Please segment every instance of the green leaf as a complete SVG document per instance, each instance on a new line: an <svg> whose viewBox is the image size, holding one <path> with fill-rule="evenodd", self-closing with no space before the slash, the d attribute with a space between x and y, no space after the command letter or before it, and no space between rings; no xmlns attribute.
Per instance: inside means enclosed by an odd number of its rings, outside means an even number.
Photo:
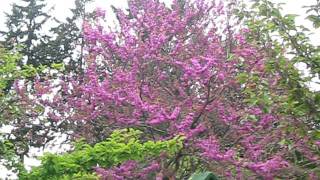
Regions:
<svg viewBox="0 0 320 180"><path fill-rule="evenodd" d="M311 15L307 16L307 19L313 22L313 24L315 28L319 28L320 26L320 17L315 15Z"/></svg>
<svg viewBox="0 0 320 180"><path fill-rule="evenodd" d="M247 82L249 75L246 73L239 73L237 76L237 78L238 82L242 84L246 82Z"/></svg>
<svg viewBox="0 0 320 180"><path fill-rule="evenodd" d="M218 178L211 172L202 172L200 173L195 173L188 179L191 180L218 180Z"/></svg>
<svg viewBox="0 0 320 180"><path fill-rule="evenodd" d="M60 71L63 71L65 68L63 63L53 63L51 66L52 68Z"/></svg>

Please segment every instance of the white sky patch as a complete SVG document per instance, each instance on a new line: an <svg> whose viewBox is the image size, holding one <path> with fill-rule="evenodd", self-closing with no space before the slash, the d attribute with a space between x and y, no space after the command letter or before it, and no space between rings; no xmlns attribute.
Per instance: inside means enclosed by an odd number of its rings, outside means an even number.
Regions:
<svg viewBox="0 0 320 180"><path fill-rule="evenodd" d="M303 25L312 30L314 34L310 35L312 43L316 45L320 45L320 29L314 30L311 22L306 20L306 16L305 11L307 10L301 7L315 4L317 0L271 0L275 3L286 3L286 5L283 5L283 14L295 14L299 15L296 20L297 25ZM88 7L88 11L94 10L97 6L105 10L106 10L106 16L107 24L110 25L115 22L115 16L112 11L110 7L112 5L118 8L127 8L127 0L96 0ZM72 16L70 9L74 7L74 0L47 0L48 8L54 6L55 8L51 14L59 20L64 21L66 17ZM20 0L0 0L0 30L5 30L5 25L6 17L3 12L11 12L11 4L20 2ZM26 163L28 167L36 165L39 165L39 161L34 158L35 157L26 158ZM0 165L0 179L4 179L8 176L8 172L5 168ZM45 151L55 152L59 152L63 151L69 147L65 146L63 147L53 147ZM314 90L320 90L320 85L314 82L310 82L309 87ZM43 154L43 150L33 150L31 154L36 156ZM164 2L168 5L173 1L169 0L161 0L159 1ZM58 142L63 141L66 137L62 137L57 139ZM8 178L11 179L15 179L15 175ZM303 70L303 64L302 66L302 72ZM320 81L315 79L314 81Z"/></svg>

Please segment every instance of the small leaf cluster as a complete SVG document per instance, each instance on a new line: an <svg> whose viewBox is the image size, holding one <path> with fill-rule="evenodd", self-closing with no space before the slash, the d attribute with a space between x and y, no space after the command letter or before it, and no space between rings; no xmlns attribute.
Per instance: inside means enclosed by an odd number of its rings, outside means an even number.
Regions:
<svg viewBox="0 0 320 180"><path fill-rule="evenodd" d="M10 141L2 139L0 139L0 153L1 161L8 169L14 171L12 172L20 171L18 172L23 172L25 171L24 166L19 160L15 153L14 146Z"/></svg>

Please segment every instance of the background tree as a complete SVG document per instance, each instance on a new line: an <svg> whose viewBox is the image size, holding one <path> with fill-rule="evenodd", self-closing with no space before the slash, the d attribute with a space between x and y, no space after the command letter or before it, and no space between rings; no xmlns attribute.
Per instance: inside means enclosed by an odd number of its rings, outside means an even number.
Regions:
<svg viewBox="0 0 320 180"><path fill-rule="evenodd" d="M26 58L25 63L29 65L33 64L36 68L39 64L46 65L50 64L50 62L46 56L45 52L41 52L35 49L41 44L42 46L44 42L47 42L50 36L43 34L43 28L45 24L51 17L46 11L46 5L44 0L22 0L20 5L16 4L16 3L12 5L12 14L7 14L8 18L6 23L8 31L2 32L2 34L5 38L4 45L9 50L14 48L18 45L24 47L20 49L20 53Z"/></svg>
<svg viewBox="0 0 320 180"><path fill-rule="evenodd" d="M252 42L257 42L260 47L264 49L268 49L267 54L269 59L270 67L276 73L281 75L281 87L288 89L287 113L292 113L304 119L306 123L312 130L314 134L317 134L319 129L320 109L320 95L319 91L312 91L307 85L308 82L319 79L320 55L320 50L318 46L312 44L309 37L311 33L311 31L303 25L297 26L295 22L296 15L292 14L288 14L282 15L281 10L281 6L266 0L261 1L257 1L249 8L243 4L243 8L237 9L236 12L240 21L243 21L245 27L247 27L251 30L248 36L248 40ZM297 68L295 68L302 64L306 65L306 69L309 73L303 77ZM309 8L316 11L317 7L316 5ZM285 63L284 59L288 59L289 56L290 63Z"/></svg>
<svg viewBox="0 0 320 180"><path fill-rule="evenodd" d="M52 39L46 44L45 48L41 47L41 48L46 49L44 50L50 54L47 55L53 59L59 60L63 60L68 72L72 71L76 72L81 72L83 61L83 53L84 43L82 33L82 24L83 22L92 18L92 13L86 12L86 6L94 0L75 0L75 7L72 9L70 9L72 13L72 17L67 17L66 22L62 22L58 20L56 20L59 24L59 25L50 29L50 32L57 36Z"/></svg>
<svg viewBox="0 0 320 180"><path fill-rule="evenodd" d="M93 0L75 0L75 7L71 9L72 17L67 17L66 22L62 22L53 17L49 13L53 8L48 10L44 0L23 0L23 4L19 5L17 4L13 4L11 13L7 14L8 19L6 23L8 30L0 32L4 38L4 46L8 49L12 49L18 45L21 46L20 53L27 59L24 59L25 63L32 66L37 67L41 65L50 66L52 64L57 64L66 63L69 71L77 69L77 66L81 66L82 50L84 45L82 39L82 23L86 18L90 19L90 13L86 12L86 6ZM58 25L53 27L49 22L55 21Z"/></svg>

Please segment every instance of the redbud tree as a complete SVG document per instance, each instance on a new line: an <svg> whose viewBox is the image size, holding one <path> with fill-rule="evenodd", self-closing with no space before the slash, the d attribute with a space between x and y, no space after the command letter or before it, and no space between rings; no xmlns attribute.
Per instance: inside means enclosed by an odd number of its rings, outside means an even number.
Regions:
<svg viewBox="0 0 320 180"><path fill-rule="evenodd" d="M183 148L171 159L163 159L157 170L157 177L174 177L181 179L189 176L194 172L204 170L211 171L222 177L232 179L262 178L267 179L279 178L286 179L305 176L316 179L319 174L319 145L306 133L309 127L303 122L303 118L295 116L287 105L288 89L279 84L284 81L279 69L275 68L274 63L291 64L285 59L278 60L269 56L270 49L261 48L256 41L247 41L251 29L241 28L232 18L231 6L217 1L191 0L174 0L170 6L155 0L129 0L127 10L113 8L119 22L117 28L107 28L102 25L103 20L108 18L103 10L97 8L95 20L84 22L83 31L86 42L86 67L82 74L62 76L53 83L36 82L37 97L41 97L37 102L48 108L48 116L58 122L71 121L83 125L82 132L73 132L76 134L92 134L92 124L100 123L100 134L106 134L112 130L120 128L135 128L144 131L144 140L166 140L180 135L184 137ZM55 93L55 97L45 99L43 95ZM117 175L114 169L114 179L131 177ZM304 164L293 163L298 158L303 159ZM135 163L131 161L122 165L131 167ZM103 167L98 169L103 178Z"/></svg>

